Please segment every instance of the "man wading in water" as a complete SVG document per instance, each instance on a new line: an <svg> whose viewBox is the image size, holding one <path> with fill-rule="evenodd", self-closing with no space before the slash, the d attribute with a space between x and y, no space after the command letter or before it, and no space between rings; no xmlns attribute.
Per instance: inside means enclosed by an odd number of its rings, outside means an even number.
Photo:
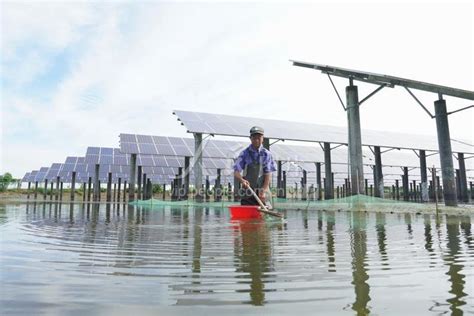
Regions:
<svg viewBox="0 0 474 316"><path fill-rule="evenodd" d="M269 189L270 180L272 172L277 171L272 157L271 152L263 147L264 131L262 127L255 126L250 129L250 136L251 144L241 152L234 166L234 177L242 184L243 190L240 189L241 205L258 205L257 201L253 196L248 188L251 187L257 194L264 204L265 202L265 194ZM243 170L243 176L240 174Z"/></svg>

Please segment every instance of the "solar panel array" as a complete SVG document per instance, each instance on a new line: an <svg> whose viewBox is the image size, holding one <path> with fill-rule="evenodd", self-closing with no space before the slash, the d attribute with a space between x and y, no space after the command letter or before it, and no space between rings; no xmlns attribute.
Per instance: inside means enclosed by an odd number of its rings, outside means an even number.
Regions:
<svg viewBox="0 0 474 316"><path fill-rule="evenodd" d="M262 126L265 130L265 137L273 139L281 139L298 141L319 142L328 142L338 144L348 144L347 128L315 124L287 121L214 114L208 113L176 110L172 113L175 114L185 127L189 133L198 133L220 135L248 137L250 126ZM389 148L417 149L421 149L433 151L438 151L438 143L436 137L379 131L367 130L361 130L362 136L362 144L368 146L381 146ZM452 141L452 148L453 152L474 153L474 146Z"/></svg>

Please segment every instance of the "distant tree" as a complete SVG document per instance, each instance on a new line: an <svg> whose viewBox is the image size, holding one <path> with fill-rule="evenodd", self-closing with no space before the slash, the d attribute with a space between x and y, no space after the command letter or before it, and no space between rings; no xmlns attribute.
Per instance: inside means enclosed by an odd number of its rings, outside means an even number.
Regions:
<svg viewBox="0 0 474 316"><path fill-rule="evenodd" d="M8 172L3 175L0 175L0 191L2 192L6 190L9 185L10 184L14 182L15 180L10 173L9 174Z"/></svg>

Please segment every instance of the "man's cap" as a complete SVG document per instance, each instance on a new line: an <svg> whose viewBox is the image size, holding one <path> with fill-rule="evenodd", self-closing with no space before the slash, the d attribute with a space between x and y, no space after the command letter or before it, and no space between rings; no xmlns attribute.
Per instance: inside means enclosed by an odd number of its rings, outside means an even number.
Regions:
<svg viewBox="0 0 474 316"><path fill-rule="evenodd" d="M264 129L261 127L257 126L253 126L250 130L250 135L257 134L265 135L264 134Z"/></svg>

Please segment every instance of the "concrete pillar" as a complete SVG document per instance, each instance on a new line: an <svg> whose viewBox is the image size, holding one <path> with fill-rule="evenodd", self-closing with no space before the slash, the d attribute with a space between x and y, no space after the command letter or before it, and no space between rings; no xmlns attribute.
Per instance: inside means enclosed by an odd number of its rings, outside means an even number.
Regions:
<svg viewBox="0 0 474 316"><path fill-rule="evenodd" d="M93 201L95 202L99 201L100 197L100 183L99 178L100 166L101 165L97 164L95 166L94 180Z"/></svg>
<svg viewBox="0 0 474 316"><path fill-rule="evenodd" d="M210 176L206 175L205 186L205 201L208 202L210 201L210 193L209 195L210 188L210 184L209 177Z"/></svg>
<svg viewBox="0 0 474 316"><path fill-rule="evenodd" d="M431 179L429 182L429 196L430 200L434 200L435 199L434 196L434 189L433 182Z"/></svg>
<svg viewBox="0 0 474 316"><path fill-rule="evenodd" d="M27 199L31 198L30 197L31 182L29 180L28 184L27 193Z"/></svg>
<svg viewBox="0 0 474 316"><path fill-rule="evenodd" d="M43 199L44 200L48 199L47 198L48 181L47 178L46 180L45 178L44 183Z"/></svg>
<svg viewBox="0 0 474 316"><path fill-rule="evenodd" d="M376 179L374 180L375 192L375 196L380 198L384 198L384 183L382 167L381 155L381 151L379 146L375 146L374 148L375 164L375 173Z"/></svg>
<svg viewBox="0 0 474 316"><path fill-rule="evenodd" d="M316 165L316 173L317 191L317 200L322 200L322 193L321 176L321 163L317 162Z"/></svg>
<svg viewBox="0 0 474 316"><path fill-rule="evenodd" d="M303 170L302 185L302 200L306 201L307 199L307 174L306 170Z"/></svg>
<svg viewBox="0 0 474 316"><path fill-rule="evenodd" d="M92 178L90 177L88 177L88 181L87 196L87 201L90 202L91 200L91 194L92 182Z"/></svg>
<svg viewBox="0 0 474 316"><path fill-rule="evenodd" d="M131 154L130 165L130 169L129 188L129 202L131 202L135 200L135 191L136 171L136 165L137 155L135 154Z"/></svg>
<svg viewBox="0 0 474 316"><path fill-rule="evenodd" d="M449 126L445 100L441 99L434 102L438 137L439 153L441 165L442 176L444 196L444 201L446 206L457 206L456 191L454 179L454 173L452 152L450 138Z"/></svg>
<svg viewBox="0 0 474 316"><path fill-rule="evenodd" d="M402 180L403 185L404 201L409 201L409 184L408 171L408 167L404 167L403 170L404 170L403 181Z"/></svg>
<svg viewBox="0 0 474 316"><path fill-rule="evenodd" d="M214 191L215 189L215 200L216 202L220 202L222 199L221 179L221 169L217 169L217 176Z"/></svg>
<svg viewBox="0 0 474 316"><path fill-rule="evenodd" d="M457 196L457 200L460 201L461 199L461 186L460 177L460 173L459 169L455 169L455 180L457 191L456 189Z"/></svg>
<svg viewBox="0 0 474 316"><path fill-rule="evenodd" d="M137 169L137 200L141 200L142 198L142 166L138 166Z"/></svg>
<svg viewBox="0 0 474 316"><path fill-rule="evenodd" d="M286 171L283 171L283 187L284 197L286 200L287 196L287 180Z"/></svg>
<svg viewBox="0 0 474 316"><path fill-rule="evenodd" d="M147 199L152 199L153 197L153 185L151 181L152 180L148 178L147 181Z"/></svg>
<svg viewBox="0 0 474 316"><path fill-rule="evenodd" d="M351 177L351 190L352 194L364 194L364 183L363 166L362 153L361 134L359 110L358 91L357 86L352 85L352 82L351 85L346 87L346 96L348 127L349 145L348 143L349 150Z"/></svg>
<svg viewBox="0 0 474 316"><path fill-rule="evenodd" d="M277 161L277 197L280 198L282 197L281 187L282 181L282 161Z"/></svg>
<svg viewBox="0 0 474 316"><path fill-rule="evenodd" d="M185 161L184 165L185 169L184 186L184 199L186 200L188 199L190 182L190 171L191 173L190 166L190 157L185 157Z"/></svg>
<svg viewBox="0 0 474 316"><path fill-rule="evenodd" d="M471 200L474 200L474 191L473 182L469 182L470 184L470 192Z"/></svg>
<svg viewBox="0 0 474 316"><path fill-rule="evenodd" d="M55 200L57 201L59 198L59 192L60 178L58 175L56 178L56 187Z"/></svg>
<svg viewBox="0 0 474 316"><path fill-rule="evenodd" d="M460 200L465 203L469 202L467 184L467 180L466 169L465 164L464 153L458 153L458 160L460 175L460 186L461 198Z"/></svg>
<svg viewBox="0 0 474 316"><path fill-rule="evenodd" d="M126 202L126 194L127 186L127 182L126 180L124 181L123 192L124 190L123 195L123 202Z"/></svg>
<svg viewBox="0 0 474 316"><path fill-rule="evenodd" d="M70 197L70 201L74 201L75 199L75 191L76 177L76 173L74 170L72 173L71 188Z"/></svg>
<svg viewBox="0 0 474 316"><path fill-rule="evenodd" d="M63 193L63 183L61 180L60 185L60 189L59 200L62 201Z"/></svg>
<svg viewBox="0 0 474 316"><path fill-rule="evenodd" d="M373 198L374 194L373 186L371 183L370 188L370 196L372 196Z"/></svg>
<svg viewBox="0 0 474 316"><path fill-rule="evenodd" d="M420 187L421 185L421 202L429 202L428 185L427 171L426 160L426 154L425 150L420 150L419 153L420 164L421 176L421 182Z"/></svg>
<svg viewBox="0 0 474 316"><path fill-rule="evenodd" d="M118 179L117 189L117 193L116 202L120 202L120 200L121 194L120 196L121 190L121 180L122 180L120 176Z"/></svg>
<svg viewBox="0 0 474 316"><path fill-rule="evenodd" d="M50 186L50 201L52 201L53 195L54 184L53 181L51 181Z"/></svg>
<svg viewBox="0 0 474 316"><path fill-rule="evenodd" d="M111 202L112 192L112 173L110 172L109 171L107 180L106 195L106 202Z"/></svg>
<svg viewBox="0 0 474 316"><path fill-rule="evenodd" d="M86 196L87 184L85 181L83 184L83 197L82 201L85 202L86 200Z"/></svg>
<svg viewBox="0 0 474 316"><path fill-rule="evenodd" d="M396 186L392 185L392 199L395 200L396 199L395 192L395 187Z"/></svg>
<svg viewBox="0 0 474 316"><path fill-rule="evenodd" d="M146 200L147 198L147 174L145 173L143 173L142 178L143 178L142 183L143 184L142 187L142 200Z"/></svg>
<svg viewBox="0 0 474 316"><path fill-rule="evenodd" d="M38 187L38 181L35 181L34 197L35 201L37 199Z"/></svg>
<svg viewBox="0 0 474 316"><path fill-rule="evenodd" d="M166 200L166 185L164 182L163 187L162 197L163 201Z"/></svg>
<svg viewBox="0 0 474 316"><path fill-rule="evenodd" d="M195 200L198 202L202 202L203 198L201 190L202 184L202 154L203 150L202 145L202 134L200 133L194 133L195 144L194 163L194 176L195 180L194 183L194 187L196 191Z"/></svg>
<svg viewBox="0 0 474 316"><path fill-rule="evenodd" d="M176 174L175 177L172 181L171 184L171 200L173 201L177 200L177 194L176 190L177 186L177 183Z"/></svg>
<svg viewBox="0 0 474 316"><path fill-rule="evenodd" d="M399 180L395 180L396 185L395 183L396 195L396 200L400 200L399 187Z"/></svg>
<svg viewBox="0 0 474 316"><path fill-rule="evenodd" d="M98 184L98 200L100 203L101 197L101 182L99 179Z"/></svg>
<svg viewBox="0 0 474 316"><path fill-rule="evenodd" d="M117 186L116 182L115 184L114 182L113 186L112 201L115 202L116 202Z"/></svg>
<svg viewBox="0 0 474 316"><path fill-rule="evenodd" d="M332 178L331 175L332 175L331 164L331 152L330 143L325 142L324 145L325 168L325 177L326 179L324 193L324 199L326 200L335 198L334 197Z"/></svg>
<svg viewBox="0 0 474 316"><path fill-rule="evenodd" d="M368 183L368 179L365 179L365 195L369 196L368 195L368 185L369 187Z"/></svg>
<svg viewBox="0 0 474 316"><path fill-rule="evenodd" d="M413 180L413 200L416 201L417 199L416 180Z"/></svg>

